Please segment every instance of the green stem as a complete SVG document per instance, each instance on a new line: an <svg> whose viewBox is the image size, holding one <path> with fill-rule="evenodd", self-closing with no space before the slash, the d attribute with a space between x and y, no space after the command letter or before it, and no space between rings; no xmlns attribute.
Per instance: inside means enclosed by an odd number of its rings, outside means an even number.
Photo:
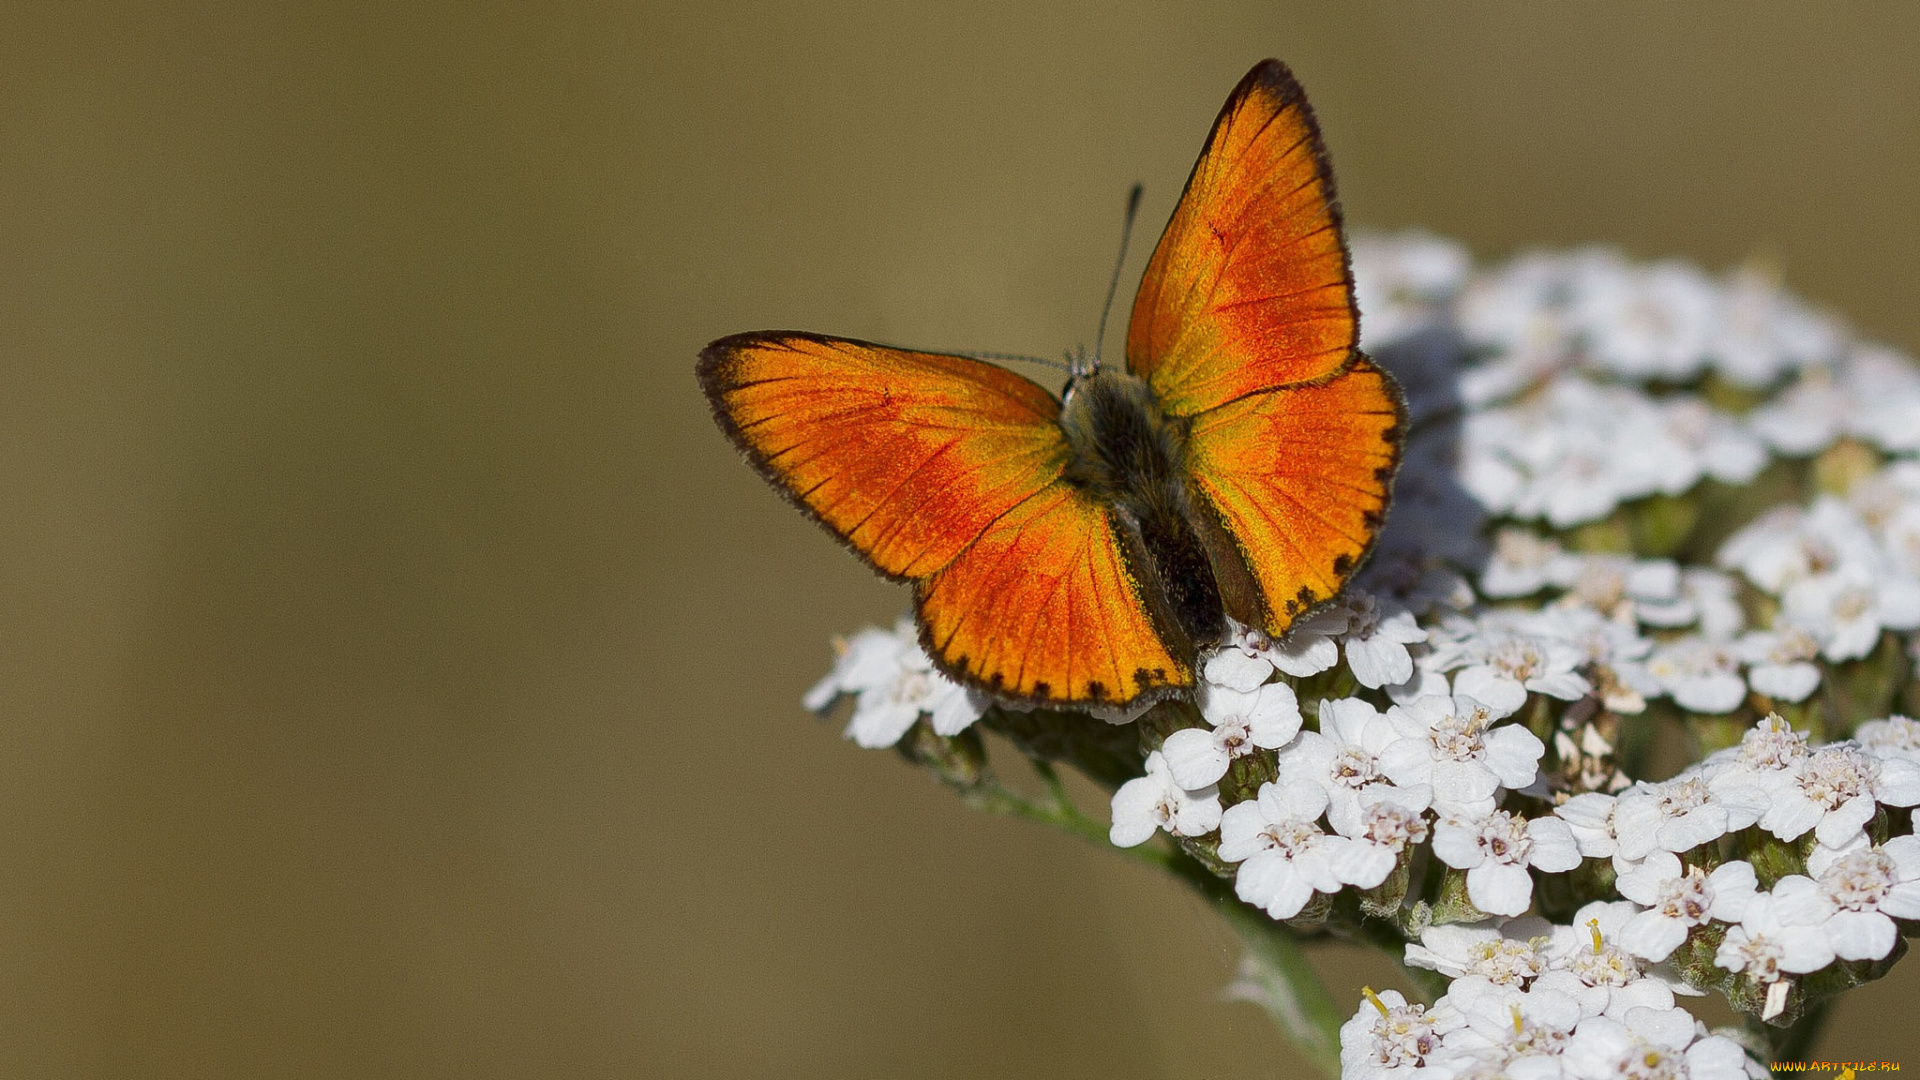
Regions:
<svg viewBox="0 0 1920 1080"><path fill-rule="evenodd" d="M1339 1031L1344 1020L1291 929L1230 895L1210 897L1249 952L1242 974L1261 991L1251 998L1264 1009L1298 1050L1326 1077L1337 1078L1341 1072Z"/></svg>
<svg viewBox="0 0 1920 1080"><path fill-rule="evenodd" d="M1109 827L1081 812L1071 801L1057 773L1049 763L1036 760L1030 762L1046 786L1047 792L1043 799L1030 798L1004 786L989 773L960 791L963 802L974 808L1053 826L1131 858L1179 875L1178 862L1189 860L1159 844L1148 844L1130 848L1113 848L1109 838Z"/></svg>
<svg viewBox="0 0 1920 1080"><path fill-rule="evenodd" d="M1806 1061L1830 1011L1830 1001L1822 1001L1809 1006L1798 1021L1784 1029L1772 1029L1768 1032L1772 1046L1772 1061Z"/></svg>

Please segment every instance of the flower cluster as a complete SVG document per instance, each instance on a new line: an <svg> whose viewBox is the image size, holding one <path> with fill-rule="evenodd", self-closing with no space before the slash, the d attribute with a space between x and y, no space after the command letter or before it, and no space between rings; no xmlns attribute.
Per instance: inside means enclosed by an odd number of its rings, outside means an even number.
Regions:
<svg viewBox="0 0 1920 1080"><path fill-rule="evenodd" d="M1070 762L1112 790L1110 842L1183 860L1286 933L1391 936L1404 964L1452 980L1428 1005L1372 992L1337 1037L1347 1077L1763 1077L1751 1056L1833 994L1886 972L1920 922L1920 842L1911 829L1920 783L1920 659L1920 367L1795 300L1759 268L1714 277L1681 263L1636 264L1605 250L1532 255L1479 270L1455 244L1412 233L1358 240L1352 249L1365 346L1404 387L1411 422L1389 521L1347 591L1276 638L1242 626L1200 656L1193 694L1127 713L1024 711L948 682L919 649L911 622L855 634L806 704L854 698L848 737L944 769L926 741L981 753L976 726L997 732L1035 763ZM1738 1038L1705 1032L1674 996L1721 992L1754 1026ZM941 774L964 789L982 774L973 767Z"/></svg>
<svg viewBox="0 0 1920 1080"><path fill-rule="evenodd" d="M1454 981L1431 1008L1408 1004L1396 994L1373 995L1342 1030L1343 1066L1348 1077L1418 1074L1422 1077L1731 1077L1767 1075L1731 1039L1709 1035L1673 999L1711 985L1757 1004L1763 1021L1785 1013L1795 988L1849 962L1882 962L1896 949L1896 920L1920 919L1920 839L1910 834L1876 838L1866 827L1878 810L1920 804L1920 723L1899 716L1862 726L1865 739L1813 747L1775 715L1758 723L1740 742L1661 784L1640 783L1617 796L1591 792L1572 797L1554 812L1572 828L1581 856L1609 861L1621 900L1588 902L1559 926L1536 916L1428 927L1406 951L1407 964L1437 970ZM1728 857L1729 852L1755 855L1771 872L1791 866L1762 891L1754 862ZM1790 846L1811 833L1813 845Z"/></svg>

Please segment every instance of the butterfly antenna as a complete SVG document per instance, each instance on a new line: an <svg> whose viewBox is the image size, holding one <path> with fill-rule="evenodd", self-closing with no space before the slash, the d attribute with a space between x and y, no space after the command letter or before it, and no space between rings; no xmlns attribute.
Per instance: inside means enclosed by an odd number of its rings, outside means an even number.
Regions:
<svg viewBox="0 0 1920 1080"><path fill-rule="evenodd" d="M1117 291L1118 286L1126 261L1128 247L1131 233L1143 192L1143 185L1136 182L1130 189L1125 210L1122 234L1118 257L1111 278L1096 337L1093 366L1097 371L1101 364L1105 329Z"/></svg>

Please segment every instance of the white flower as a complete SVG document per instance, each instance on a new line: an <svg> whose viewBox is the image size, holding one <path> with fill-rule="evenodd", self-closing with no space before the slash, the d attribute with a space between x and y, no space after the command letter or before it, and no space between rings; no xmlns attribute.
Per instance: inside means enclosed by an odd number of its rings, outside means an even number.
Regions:
<svg viewBox="0 0 1920 1080"><path fill-rule="evenodd" d="M1615 829L1615 816L1618 805L1617 795L1597 792L1587 792L1574 795L1553 809L1554 815L1567 822L1582 857L1611 858L1618 849L1618 839Z"/></svg>
<svg viewBox="0 0 1920 1080"><path fill-rule="evenodd" d="M1389 1077L1425 1080L1446 1074L1437 1072L1420 1073L1440 1051L1445 1034L1459 1026L1460 1018L1449 1009L1439 1007L1431 1014L1420 1004L1409 1005L1399 991L1387 990L1376 995L1370 992L1357 1011L1340 1029L1342 1079L1347 1080L1376 1080Z"/></svg>
<svg viewBox="0 0 1920 1080"><path fill-rule="evenodd" d="M1591 684L1574 670L1582 659L1581 651L1568 643L1503 628L1494 620L1483 619L1477 624L1458 621L1445 626L1446 638L1436 645L1433 663L1439 671L1459 669L1453 676L1453 692L1479 700L1503 716L1519 710L1525 703L1529 690L1571 702L1590 692Z"/></svg>
<svg viewBox="0 0 1920 1080"><path fill-rule="evenodd" d="M1447 1036L1446 1048L1486 1062L1512 1065L1518 1059L1558 1059L1572 1030L1584 1017L1575 999L1552 988L1526 991L1516 986L1499 984L1477 975L1468 975L1450 984L1445 999L1461 1016L1465 1026Z"/></svg>
<svg viewBox="0 0 1920 1080"><path fill-rule="evenodd" d="M1673 1007L1675 984L1648 972L1649 964L1619 946L1620 931L1640 910L1632 902L1623 901L1592 901L1580 908L1569 925L1553 927L1544 951L1548 966L1535 981L1536 987L1556 989L1576 999L1584 1016L1606 1015L1618 1019L1631 1009L1645 1007L1664 1009Z"/></svg>
<svg viewBox="0 0 1920 1080"><path fill-rule="evenodd" d="M1549 586L1564 587L1578 577L1582 564L1581 557L1564 552L1559 543L1550 537L1541 537L1527 530L1509 526L1499 530L1495 537L1492 555L1480 577L1480 590L1484 595L1495 598L1512 598L1528 596Z"/></svg>
<svg viewBox="0 0 1920 1080"><path fill-rule="evenodd" d="M1751 413L1747 418L1750 429L1784 455L1799 457L1812 455L1830 445L1846 425L1848 415L1855 406L1852 396L1834 382L1834 373L1830 367L1819 366L1806 369L1797 382Z"/></svg>
<svg viewBox="0 0 1920 1080"><path fill-rule="evenodd" d="M1653 961L1664 960L1685 941L1690 931L1712 919L1728 922L1739 921L1755 891L1756 879L1751 863L1731 860L1709 873L1699 867L1683 866L1676 855L1662 850L1650 854L1640 866L1618 876L1616 887L1621 895L1648 908L1630 919L1621 931L1621 946L1631 953Z"/></svg>
<svg viewBox="0 0 1920 1080"><path fill-rule="evenodd" d="M1806 511L1793 507L1779 507L1762 515L1727 539L1716 554L1717 564L1737 571L1769 594L1780 595L1796 581L1846 565L1873 566L1878 558L1876 541L1856 511L1841 500L1822 495Z"/></svg>
<svg viewBox="0 0 1920 1080"><path fill-rule="evenodd" d="M1706 475L1728 484L1744 484L1754 479L1765 467L1769 459L1766 446L1746 425L1695 397L1678 395L1661 400L1662 434L1692 452Z"/></svg>
<svg viewBox="0 0 1920 1080"><path fill-rule="evenodd" d="M1807 629L1821 641L1821 652L1832 662L1864 657L1877 645L1883 627L1904 630L1920 627L1920 582L1892 573L1877 572L1865 564L1845 564L1831 572L1813 574L1791 584L1783 595L1783 617Z"/></svg>
<svg viewBox="0 0 1920 1080"><path fill-rule="evenodd" d="M1667 423L1661 405L1635 388L1602 386L1583 378L1561 375L1550 378L1542 392L1514 404L1468 414L1461 428L1462 484L1491 510L1522 519L1542 518L1558 529L1602 518L1621 502L1661 492L1678 495L1701 477L1704 463Z"/></svg>
<svg viewBox="0 0 1920 1080"><path fill-rule="evenodd" d="M1841 850L1817 846L1808 860L1808 868L1832 913L1823 926L1837 956L1850 960L1881 960L1892 950L1897 931L1892 919L1920 919L1920 837L1907 835L1891 838L1885 845L1871 845L1863 835Z"/></svg>
<svg viewBox="0 0 1920 1080"><path fill-rule="evenodd" d="M1782 775L1798 768L1809 755L1806 733L1796 731L1777 713L1769 713L1744 734L1740 745L1717 751L1702 764L1712 786L1721 787L1758 781L1765 785L1778 782Z"/></svg>
<svg viewBox="0 0 1920 1080"><path fill-rule="evenodd" d="M1528 820L1497 809L1481 817L1444 817L1434 828L1433 853L1448 865L1465 871L1469 898L1478 909L1497 915L1521 915L1531 903L1533 883L1527 867L1531 866L1551 872L1571 870L1580 864L1579 851L1565 822L1551 817Z"/></svg>
<svg viewBox="0 0 1920 1080"><path fill-rule="evenodd" d="M1755 823L1771 804L1768 794L1756 781L1737 782L1730 780L1715 788L1698 768L1691 768L1666 781L1657 783L1639 782L1619 795L1611 823L1618 838L1617 854L1624 860L1639 861L1657 849L1678 854Z"/></svg>
<svg viewBox="0 0 1920 1080"><path fill-rule="evenodd" d="M1184 789L1198 789L1219 781L1233 760L1250 754L1257 748L1276 749L1286 744L1300 730L1302 718L1292 686L1282 682L1268 683L1247 692L1203 681L1197 694L1202 715L1213 726L1209 729L1185 728L1167 735L1161 750L1174 781Z"/></svg>
<svg viewBox="0 0 1920 1080"><path fill-rule="evenodd" d="M1203 664L1203 679L1208 683L1243 691L1250 691L1269 681L1274 670L1270 657L1272 641L1263 631L1232 623L1227 640Z"/></svg>
<svg viewBox="0 0 1920 1080"><path fill-rule="evenodd" d="M1388 235L1359 234L1349 242L1354 280L1355 301L1361 312L1362 347L1371 352L1412 334L1436 318L1440 305L1460 289L1470 268L1470 258L1460 245L1415 230Z"/></svg>
<svg viewBox="0 0 1920 1080"><path fill-rule="evenodd" d="M1561 604L1581 604L1611 618L1632 619L1639 604L1670 605L1680 602L1680 574L1678 566L1670 560L1637 560L1607 555L1589 555L1581 560L1580 570L1569 583L1569 591L1562 599Z"/></svg>
<svg viewBox="0 0 1920 1080"><path fill-rule="evenodd" d="M1680 571L1678 596L1671 600L1639 599L1636 604L1636 614L1642 624L1666 628L1695 624L1702 635L1711 640L1724 640L1737 634L1745 624L1745 616L1740 606L1736 581L1726 574L1706 568L1688 567Z"/></svg>
<svg viewBox="0 0 1920 1080"><path fill-rule="evenodd" d="M894 746L921 714L928 714L936 734L954 736L975 722L985 710L985 699L940 675L919 646L913 622L902 619L891 632L869 626L847 640L831 673L808 691L802 702L810 711L823 711L844 693L856 695L855 708L846 731L847 737L866 749Z"/></svg>
<svg viewBox="0 0 1920 1080"><path fill-rule="evenodd" d="M1347 836L1349 843L1334 853L1335 874L1344 882L1366 889L1380 885L1392 872L1402 854L1429 838L1429 828L1425 814L1425 789L1405 789L1383 786L1375 790L1380 793L1367 802L1354 829Z"/></svg>
<svg viewBox="0 0 1920 1080"><path fill-rule="evenodd" d="M1740 923L1729 928L1715 955L1714 964L1728 971L1747 975L1760 983L1774 983L1789 974L1804 974L1822 969L1834 960L1835 954L1824 928L1818 925L1793 925L1783 921L1773 896L1764 893L1755 895L1748 904Z"/></svg>
<svg viewBox="0 0 1920 1080"><path fill-rule="evenodd" d="M1747 685L1740 673L1738 657L1729 644L1690 635L1664 643L1656 648L1647 663L1647 671L1676 702L1688 710L1705 713L1724 713L1734 710L1746 699Z"/></svg>
<svg viewBox="0 0 1920 1080"><path fill-rule="evenodd" d="M1780 289L1775 275L1743 267L1730 274L1724 284L1717 318L1712 326L1709 347L1715 369L1737 385L1757 389L1769 387L1783 375L1816 363L1828 363L1840 356L1845 338L1833 321L1812 310Z"/></svg>
<svg viewBox="0 0 1920 1080"><path fill-rule="evenodd" d="M1334 638L1345 632L1349 624L1349 616L1344 606L1336 602L1294 623L1282 641L1277 642L1267 655L1274 667L1288 675L1303 678L1331 668L1338 661L1338 651Z"/></svg>
<svg viewBox="0 0 1920 1080"><path fill-rule="evenodd" d="M1852 434L1876 445L1890 453L1914 453L1920 450L1920 426L1913 421L1920 412L1920 374L1912 359L1890 348L1867 345L1855 347L1841 368L1849 397L1855 406L1846 414L1846 429Z"/></svg>
<svg viewBox="0 0 1920 1080"><path fill-rule="evenodd" d="M1275 669L1297 678L1313 675L1332 667L1338 661L1339 653L1333 637L1346 631L1348 618L1344 605L1334 604L1294 623L1283 640L1277 643L1262 631L1233 624L1227 642L1208 659L1203 670L1206 682L1237 690L1250 691L1268 681Z"/></svg>
<svg viewBox="0 0 1920 1080"><path fill-rule="evenodd" d="M1818 687L1821 676L1820 668L1809 661L1819 657L1820 643L1802 627L1788 624L1775 631L1755 631L1742 636L1735 646L1736 653L1748 666L1747 680L1755 692L1788 702L1802 702Z"/></svg>
<svg viewBox="0 0 1920 1080"><path fill-rule="evenodd" d="M1542 611L1531 623L1542 635L1568 642L1581 653L1584 669L1607 710L1624 714L1637 714L1645 710L1646 696L1660 693L1660 684L1652 677L1643 661L1655 644L1639 635L1632 624L1609 618L1586 606L1555 606Z"/></svg>
<svg viewBox="0 0 1920 1080"><path fill-rule="evenodd" d="M1379 754L1399 737L1396 727L1367 702L1357 698L1322 701L1319 712L1320 732L1303 731L1280 752L1278 760L1279 778L1284 785L1314 784L1326 792L1328 818L1334 829L1347 836L1357 835L1366 806L1379 798L1397 794L1404 806L1423 811L1431 802L1431 788L1417 785L1404 789L1394 787L1380 764Z"/></svg>
<svg viewBox="0 0 1920 1080"><path fill-rule="evenodd" d="M1568 1042L1562 1060L1568 1076L1591 1080L1747 1080L1751 1077L1763 1080L1767 1075L1730 1037L1705 1034L1693 1017L1681 1009L1629 1009L1622 1021L1603 1016L1584 1019Z"/></svg>
<svg viewBox="0 0 1920 1080"><path fill-rule="evenodd" d="M1466 370L1461 380L1462 399L1473 407L1483 407L1546 379L1571 362L1570 343L1565 316L1566 256L1532 253L1470 277L1457 303L1457 318L1465 338L1493 354L1490 358Z"/></svg>
<svg viewBox="0 0 1920 1080"><path fill-rule="evenodd" d="M1406 645L1426 641L1428 632L1419 628L1411 611L1393 602L1379 603L1369 594L1352 594L1345 603L1351 620L1343 639L1347 663L1356 680L1363 686L1377 688L1404 682L1413 674L1414 664Z"/></svg>
<svg viewBox="0 0 1920 1080"><path fill-rule="evenodd" d="M1296 916L1315 891L1335 894L1343 885L1332 862L1349 841L1323 832L1315 821L1326 807L1325 791L1312 785L1293 787L1268 782L1261 787L1256 797L1227 808L1221 821L1220 858L1241 864L1236 871L1235 888L1237 897L1266 911L1272 918L1283 919Z"/></svg>
<svg viewBox="0 0 1920 1080"><path fill-rule="evenodd" d="M1398 738L1379 753L1380 766L1390 780L1401 786L1430 785L1436 802L1448 807L1475 808L1489 803L1498 787L1521 788L1533 783L1545 746L1533 733L1518 725L1492 726L1496 714L1474 699L1462 696L1419 698L1406 705L1392 705L1385 716Z"/></svg>
<svg viewBox="0 0 1920 1080"><path fill-rule="evenodd" d="M1920 721L1901 715L1894 715L1885 719L1864 722L1854 731L1854 737L1864 748L1882 758L1903 757L1920 763Z"/></svg>
<svg viewBox="0 0 1920 1080"><path fill-rule="evenodd" d="M1455 980L1467 975L1480 976L1495 984L1522 988L1546 969L1547 959L1542 949L1553 928L1543 919L1531 917L1508 920L1499 927L1488 924L1445 924L1428 927L1417 942L1405 946L1405 961L1408 965L1436 970Z"/></svg>
<svg viewBox="0 0 1920 1080"><path fill-rule="evenodd" d="M1718 313L1719 295L1713 283L1693 265L1671 260L1636 266L1615 255L1607 261L1588 261L1572 300L1570 318L1576 333L1587 342L1590 362L1606 372L1633 379L1684 382L1694 378L1704 366Z"/></svg>
<svg viewBox="0 0 1920 1080"><path fill-rule="evenodd" d="M1795 840L1812 829L1821 844L1835 848L1850 844L1872 817L1877 803L1908 807L1920 802L1920 764L1898 758L1879 760L1851 744L1833 744L1813 752L1793 768L1765 774L1759 777L1774 801L1758 824L1783 840Z"/></svg>
<svg viewBox="0 0 1920 1080"><path fill-rule="evenodd" d="M1160 828L1179 836L1201 836L1221 826L1222 816L1217 790L1213 786L1191 791L1183 789L1174 781L1162 755L1157 751L1149 754L1145 762L1146 775L1126 782L1116 791L1112 800L1110 841L1117 847L1132 847L1145 842Z"/></svg>

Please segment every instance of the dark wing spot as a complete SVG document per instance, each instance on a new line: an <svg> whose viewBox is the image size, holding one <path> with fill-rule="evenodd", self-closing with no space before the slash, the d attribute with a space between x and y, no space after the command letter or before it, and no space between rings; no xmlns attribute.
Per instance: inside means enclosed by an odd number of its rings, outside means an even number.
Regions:
<svg viewBox="0 0 1920 1080"><path fill-rule="evenodd" d="M1157 678L1163 677L1163 673L1157 670L1153 671L1143 668L1134 671L1134 677L1137 687L1144 690L1156 684Z"/></svg>
<svg viewBox="0 0 1920 1080"><path fill-rule="evenodd" d="M1004 673L997 671L990 676L989 681L990 685L997 689L1004 683Z"/></svg>
<svg viewBox="0 0 1920 1080"><path fill-rule="evenodd" d="M1033 697L1037 697L1044 698L1049 696L1050 684L1043 681L1034 683L1031 693Z"/></svg>
<svg viewBox="0 0 1920 1080"><path fill-rule="evenodd" d="M1333 571L1336 576L1345 577L1353 569L1353 561L1350 555L1343 553L1336 557L1333 564Z"/></svg>
<svg viewBox="0 0 1920 1080"><path fill-rule="evenodd" d="M1106 689L1102 681L1092 680L1087 683L1086 691L1088 698L1095 701L1105 700L1106 695Z"/></svg>
<svg viewBox="0 0 1920 1080"><path fill-rule="evenodd" d="M1383 440L1389 442L1396 442L1400 441L1402 433L1401 424L1397 423L1383 430L1382 435Z"/></svg>
<svg viewBox="0 0 1920 1080"><path fill-rule="evenodd" d="M1291 616L1297 614L1300 609L1300 605L1298 600L1291 599L1286 602L1285 606L1287 614Z"/></svg>
<svg viewBox="0 0 1920 1080"><path fill-rule="evenodd" d="M1309 587L1303 586L1297 595L1297 599L1301 608L1311 607L1317 598L1313 591Z"/></svg>
<svg viewBox="0 0 1920 1080"><path fill-rule="evenodd" d="M955 668L962 671L973 671L969 654L961 654L957 659L952 662Z"/></svg>
<svg viewBox="0 0 1920 1080"><path fill-rule="evenodd" d="M1376 469L1374 475L1375 480L1383 484L1387 483L1392 477L1394 470L1389 466Z"/></svg>
<svg viewBox="0 0 1920 1080"><path fill-rule="evenodd" d="M1363 522L1367 525L1369 529L1378 529L1381 525L1383 521L1383 515L1377 511L1368 511L1363 514Z"/></svg>

